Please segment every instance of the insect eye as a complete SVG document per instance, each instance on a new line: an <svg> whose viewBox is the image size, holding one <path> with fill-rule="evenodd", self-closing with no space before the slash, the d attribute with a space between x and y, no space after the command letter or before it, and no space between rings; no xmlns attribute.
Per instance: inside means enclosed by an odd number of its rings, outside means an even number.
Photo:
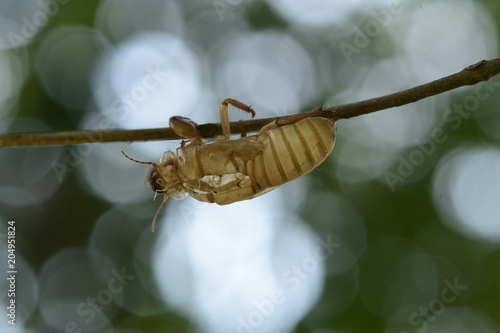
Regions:
<svg viewBox="0 0 500 333"><path fill-rule="evenodd" d="M148 169L148 171L146 175L146 182L148 186L149 187L155 192L160 192L164 190L164 186L163 186L158 182L159 178L159 176L157 171L157 167L153 166L152 167Z"/></svg>

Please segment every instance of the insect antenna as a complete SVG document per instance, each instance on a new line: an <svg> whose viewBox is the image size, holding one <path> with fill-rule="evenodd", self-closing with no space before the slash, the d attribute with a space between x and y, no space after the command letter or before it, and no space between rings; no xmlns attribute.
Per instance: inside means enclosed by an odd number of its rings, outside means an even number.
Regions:
<svg viewBox="0 0 500 333"><path fill-rule="evenodd" d="M168 197L168 195L164 194L164 198L155 215L153 219L152 226L151 228L152 230L153 233L155 228L155 223L159 215L159 214L163 208L167 201Z"/></svg>
<svg viewBox="0 0 500 333"><path fill-rule="evenodd" d="M159 167L157 166L159 165L153 162L145 162L134 159L130 157L123 151L120 152L124 155L124 156L130 160L135 162L137 163L151 165L155 167Z"/></svg>

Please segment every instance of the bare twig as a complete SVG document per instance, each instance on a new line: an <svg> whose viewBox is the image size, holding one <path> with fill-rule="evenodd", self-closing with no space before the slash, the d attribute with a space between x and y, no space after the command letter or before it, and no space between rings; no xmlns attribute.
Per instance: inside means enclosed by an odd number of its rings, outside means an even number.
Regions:
<svg viewBox="0 0 500 333"><path fill-rule="evenodd" d="M457 73L416 87L391 94L359 102L326 108L317 116L345 119L411 103L432 96L464 86L473 85L491 78L500 72L500 58L488 61L484 60L468 67ZM44 146L59 145L69 145L91 143L171 140L177 140L181 138L169 128L159 128L155 129L127 130L87 131L54 132L44 133L23 133L0 135L0 147ZM292 116L288 115L280 117L260 119L230 123L232 133L248 133L255 132L265 125L274 120ZM222 134L221 125L216 123L198 125L199 131L204 138L214 137Z"/></svg>

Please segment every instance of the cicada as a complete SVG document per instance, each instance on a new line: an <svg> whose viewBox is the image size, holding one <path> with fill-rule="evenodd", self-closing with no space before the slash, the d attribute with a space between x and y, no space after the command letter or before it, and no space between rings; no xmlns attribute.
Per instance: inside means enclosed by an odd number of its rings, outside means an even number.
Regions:
<svg viewBox="0 0 500 333"><path fill-rule="evenodd" d="M166 151L158 163L138 161L123 153L129 159L138 163L151 165L146 176L147 185L156 193L165 195L152 223L153 232L156 219L168 198L182 199L189 195L200 201L224 205L257 197L310 172L323 162L333 149L335 141L337 118L326 118L318 116L324 111L321 107L314 111L273 121L265 126L255 135L231 139L228 111L228 106L232 105L255 116L255 111L250 107L234 99L226 99L220 105L220 117L223 136L208 143L202 138L194 122L187 118L178 116L169 118L169 126L181 137L189 140L189 144L183 141L176 152Z"/></svg>

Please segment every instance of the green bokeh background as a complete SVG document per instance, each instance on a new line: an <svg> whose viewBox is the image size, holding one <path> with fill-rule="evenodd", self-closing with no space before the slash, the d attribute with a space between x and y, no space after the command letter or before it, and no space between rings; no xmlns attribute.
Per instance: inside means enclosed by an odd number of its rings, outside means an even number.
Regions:
<svg viewBox="0 0 500 333"><path fill-rule="evenodd" d="M348 306L340 313L332 313L338 294L360 285L367 291L370 285L380 286L380 278L403 294L416 288L415 281L425 283L426 271L415 271L416 263L429 257L416 258L415 253L424 252L434 260L430 265L436 269L440 281L457 279L468 287L451 305L458 314L462 307L477 309L487 316L497 330L500 326L500 283L499 279L500 255L496 244L481 239L475 240L446 226L438 214L432 199L433 173L429 172L420 180L409 185L399 186L393 191L379 180L350 187L341 186L332 173L337 163L334 150L332 157L310 175L312 186L302 194L308 198L300 214L319 236L323 236L336 231L335 208L329 205L330 197L339 197L360 214L351 218L365 221L366 245L356 266L342 274L327 278L322 297L310 313L293 332L413 332L422 326L408 325L407 319L399 320L407 324L391 325L374 312L377 302L383 308L390 303L393 294L377 287L363 297L355 293ZM25 257L35 270L40 270L47 258L64 248L86 246L95 221L113 205L91 193L79 179L76 171L70 174L48 202L21 209L0 201L1 216L18 222L17 251ZM82 113L67 109L47 95L34 74L30 74L18 99L15 118L38 118L55 131L78 129L86 108L82 105ZM193 324L168 309L162 314L154 316L138 316L121 309L112 320L116 330L126 332L195 332ZM52 29L64 24L94 26L95 12L101 1L87 0L83 1L71 1L39 32L38 37L17 55L22 56L27 52L35 62L38 38ZM443 126L449 138L420 168L433 169L441 158L460 145L485 142L499 146L500 142L488 137L479 128L473 115L456 130ZM289 28L288 23L263 2L256 1L245 6L245 14L253 29L262 31ZM367 71L371 62L399 51L387 35L381 34L358 57L366 57ZM23 151L42 148L16 148L0 151L3 159L7 158L14 169L24 167ZM494 121L498 121L500 94L495 90L494 97L479 106ZM500 33L500 6L497 0L476 1L483 5L494 19ZM34 312L26 326L36 332L49 332L49 328L45 327L39 314ZM408 308L400 310L409 316L420 307L427 307L434 300L429 298L428 303L412 303L411 294L408 299ZM467 88L451 93L451 99L460 103L474 88ZM186 1L184 5L192 9L212 7L210 2ZM22 222L28 220L40 221L39 228L23 229ZM426 332L447 332L429 320ZM155 211L156 204L152 203L145 207L134 208ZM325 101L319 100L310 105L310 109ZM6 132L16 131L15 122ZM425 6L426 1L420 1L414 7ZM140 223L148 229L148 218ZM339 121L338 130L342 132L344 123ZM343 230L336 234L341 243ZM395 161L391 171L396 170L399 161ZM302 43L307 46L310 41L303 37ZM341 149L343 142L339 141L335 149ZM450 310L446 307L443 316ZM435 292L438 297L441 289Z"/></svg>

